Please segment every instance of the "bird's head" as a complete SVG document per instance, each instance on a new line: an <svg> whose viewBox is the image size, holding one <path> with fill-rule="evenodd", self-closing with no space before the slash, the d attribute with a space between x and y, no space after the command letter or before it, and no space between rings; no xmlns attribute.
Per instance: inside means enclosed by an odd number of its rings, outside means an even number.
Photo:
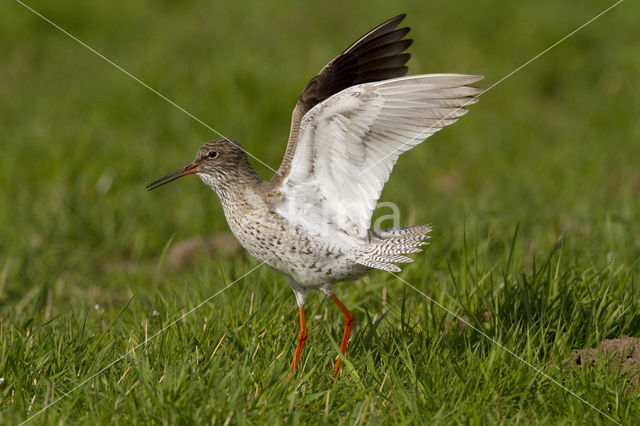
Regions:
<svg viewBox="0 0 640 426"><path fill-rule="evenodd" d="M246 153L242 147L235 140L228 138L219 138L208 142L201 146L194 160L185 166L153 182L146 187L147 190L152 190L186 175L192 174L196 174L206 183L215 190L219 188L221 184L238 175L238 171L247 166L251 167L248 161Z"/></svg>

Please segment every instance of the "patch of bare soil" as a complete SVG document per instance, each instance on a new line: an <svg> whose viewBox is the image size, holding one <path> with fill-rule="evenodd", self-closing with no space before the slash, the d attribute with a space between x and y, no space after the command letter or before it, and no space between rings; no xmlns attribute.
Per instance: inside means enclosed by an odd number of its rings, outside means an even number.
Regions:
<svg viewBox="0 0 640 426"><path fill-rule="evenodd" d="M463 184L462 176L457 172L452 172L450 173L438 176L435 181L434 186L438 189L444 194L453 195L458 194Z"/></svg>
<svg viewBox="0 0 640 426"><path fill-rule="evenodd" d="M580 367L596 365L597 361L601 359L605 361L607 369L612 373L629 373L629 383L634 387L637 385L640 372L640 338L625 336L618 339L606 339L602 341L598 348L583 349L574 351L572 354L576 365Z"/></svg>
<svg viewBox="0 0 640 426"><path fill-rule="evenodd" d="M233 235L229 233L219 233L206 238L200 236L196 236L179 241L171 245L167 254L167 260L168 264L174 267L186 267L192 264L198 256L206 256L212 258L227 258L243 254L243 250L239 243Z"/></svg>

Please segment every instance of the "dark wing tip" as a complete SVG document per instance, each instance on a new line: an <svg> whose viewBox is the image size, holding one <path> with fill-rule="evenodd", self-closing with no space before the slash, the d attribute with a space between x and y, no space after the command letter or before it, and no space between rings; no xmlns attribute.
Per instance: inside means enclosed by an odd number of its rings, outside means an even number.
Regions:
<svg viewBox="0 0 640 426"><path fill-rule="evenodd" d="M379 26L387 25L387 24L391 26L395 27L398 25L406 18L407 14L406 13L402 13L390 19L384 23Z"/></svg>
<svg viewBox="0 0 640 426"><path fill-rule="evenodd" d="M387 22L395 22L396 24L397 25L405 19L407 15L406 13L402 13L388 20Z"/></svg>
<svg viewBox="0 0 640 426"><path fill-rule="evenodd" d="M380 35L393 31L400 23L406 16L406 14L401 14L397 16L386 21L369 31L359 38L346 49L341 53L343 54L347 53L351 51L358 46ZM407 26L407 32L411 29Z"/></svg>
<svg viewBox="0 0 640 426"><path fill-rule="evenodd" d="M413 40L403 38L410 32L410 27L396 29L399 23L407 16L403 13L380 24L362 36L349 46L345 51L324 67L322 71L307 84L299 99L307 110L331 96L343 90L356 84L378 81L405 75L409 70L405 65L411 55L403 52L412 44Z"/></svg>

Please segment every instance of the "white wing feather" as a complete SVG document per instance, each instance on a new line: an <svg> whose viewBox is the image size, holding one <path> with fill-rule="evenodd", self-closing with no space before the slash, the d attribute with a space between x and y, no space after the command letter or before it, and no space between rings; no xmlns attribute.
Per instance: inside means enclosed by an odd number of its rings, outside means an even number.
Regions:
<svg viewBox="0 0 640 426"><path fill-rule="evenodd" d="M295 225L320 236L334 236L360 242L366 237L375 205L399 155L414 147L445 126L451 124L468 111L462 107L476 102L480 89L466 85L481 80L481 76L455 74L433 74L404 77L353 86L330 97L307 112L301 121L298 145L292 161L290 172L281 185L282 201L275 206L277 211Z"/></svg>

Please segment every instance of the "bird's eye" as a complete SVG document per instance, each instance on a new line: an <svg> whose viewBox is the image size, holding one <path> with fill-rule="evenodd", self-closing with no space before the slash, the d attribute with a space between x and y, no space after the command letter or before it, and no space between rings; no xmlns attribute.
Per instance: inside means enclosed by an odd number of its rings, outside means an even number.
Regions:
<svg viewBox="0 0 640 426"><path fill-rule="evenodd" d="M208 158L213 159L217 157L218 155L219 154L215 151L209 151L207 155Z"/></svg>

